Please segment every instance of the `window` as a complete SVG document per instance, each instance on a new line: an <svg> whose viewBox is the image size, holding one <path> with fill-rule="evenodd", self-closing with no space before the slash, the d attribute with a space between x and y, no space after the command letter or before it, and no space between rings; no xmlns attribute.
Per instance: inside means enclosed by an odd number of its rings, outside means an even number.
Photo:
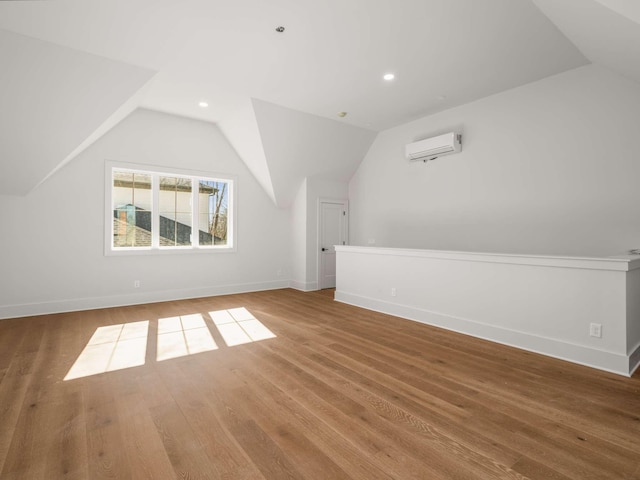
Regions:
<svg viewBox="0 0 640 480"><path fill-rule="evenodd" d="M108 163L106 171L108 181L106 219L106 250L106 254L157 252L234 250L234 196L234 180L230 177L196 173L188 173L164 169L157 171L144 167L126 166Z"/></svg>

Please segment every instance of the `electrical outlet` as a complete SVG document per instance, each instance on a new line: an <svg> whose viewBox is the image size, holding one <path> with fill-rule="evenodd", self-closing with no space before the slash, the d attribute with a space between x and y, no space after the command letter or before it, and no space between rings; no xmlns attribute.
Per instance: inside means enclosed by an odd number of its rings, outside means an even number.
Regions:
<svg viewBox="0 0 640 480"><path fill-rule="evenodd" d="M391 289L391 296L394 296L395 297L397 292L395 287L394 287L392 288Z"/></svg>
<svg viewBox="0 0 640 480"><path fill-rule="evenodd" d="M140 280L134 280L134 288L139 288L140 286Z"/></svg>
<svg viewBox="0 0 640 480"><path fill-rule="evenodd" d="M590 336L598 338L602 337L602 324L592 323L591 322L589 332Z"/></svg>
<svg viewBox="0 0 640 480"><path fill-rule="evenodd" d="M374 238L370 238L367 243L369 244L367 245L374 245L376 244L376 240Z"/></svg>
<svg viewBox="0 0 640 480"><path fill-rule="evenodd" d="M279 276L282 276L283 274L283 273L282 269L278 269L276 273L278 277Z"/></svg>

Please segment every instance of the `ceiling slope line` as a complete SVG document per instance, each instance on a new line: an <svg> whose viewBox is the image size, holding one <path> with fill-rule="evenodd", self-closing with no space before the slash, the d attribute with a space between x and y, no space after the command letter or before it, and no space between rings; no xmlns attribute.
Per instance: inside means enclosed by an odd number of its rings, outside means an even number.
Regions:
<svg viewBox="0 0 640 480"><path fill-rule="evenodd" d="M80 147L116 113L155 75L155 71L125 63L0 29L0 64L4 65L0 79L0 104L4 107L0 119L0 154L4 160L0 165L0 194L25 195L67 160L70 154Z"/></svg>
<svg viewBox="0 0 640 480"><path fill-rule="evenodd" d="M640 84L640 64L637 60L640 56L640 7L636 2L630 3L623 0L564 0L560 2L553 0L533 0L535 4L580 52L591 62L606 68L635 82Z"/></svg>

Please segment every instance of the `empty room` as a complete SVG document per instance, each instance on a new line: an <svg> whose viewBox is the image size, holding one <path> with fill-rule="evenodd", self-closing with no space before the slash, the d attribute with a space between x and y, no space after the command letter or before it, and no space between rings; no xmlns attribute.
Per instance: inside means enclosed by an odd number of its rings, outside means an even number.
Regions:
<svg viewBox="0 0 640 480"><path fill-rule="evenodd" d="M0 479L408 480L491 479L640 480L640 8L635 0L134 0L3 0L0 9Z"/></svg>

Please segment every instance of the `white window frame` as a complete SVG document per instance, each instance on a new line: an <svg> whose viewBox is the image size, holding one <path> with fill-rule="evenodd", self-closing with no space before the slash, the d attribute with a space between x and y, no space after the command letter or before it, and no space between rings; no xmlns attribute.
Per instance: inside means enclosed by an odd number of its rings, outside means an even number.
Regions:
<svg viewBox="0 0 640 480"><path fill-rule="evenodd" d="M190 170L159 166L105 161L105 212L104 251L106 256L137 255L156 255L206 253L231 253L237 251L236 227L237 223L237 177L232 175ZM113 170L124 170L151 175L152 179L152 206L151 210L152 226L152 245L148 247L113 247L114 228L113 213ZM162 176L171 176L191 179L193 188L191 193L192 241L191 246L159 246L159 233L160 215L157 207L159 203L159 196L158 179ZM227 218L227 245L199 245L199 239L197 223L199 211L198 192L198 180L227 181L229 204Z"/></svg>

